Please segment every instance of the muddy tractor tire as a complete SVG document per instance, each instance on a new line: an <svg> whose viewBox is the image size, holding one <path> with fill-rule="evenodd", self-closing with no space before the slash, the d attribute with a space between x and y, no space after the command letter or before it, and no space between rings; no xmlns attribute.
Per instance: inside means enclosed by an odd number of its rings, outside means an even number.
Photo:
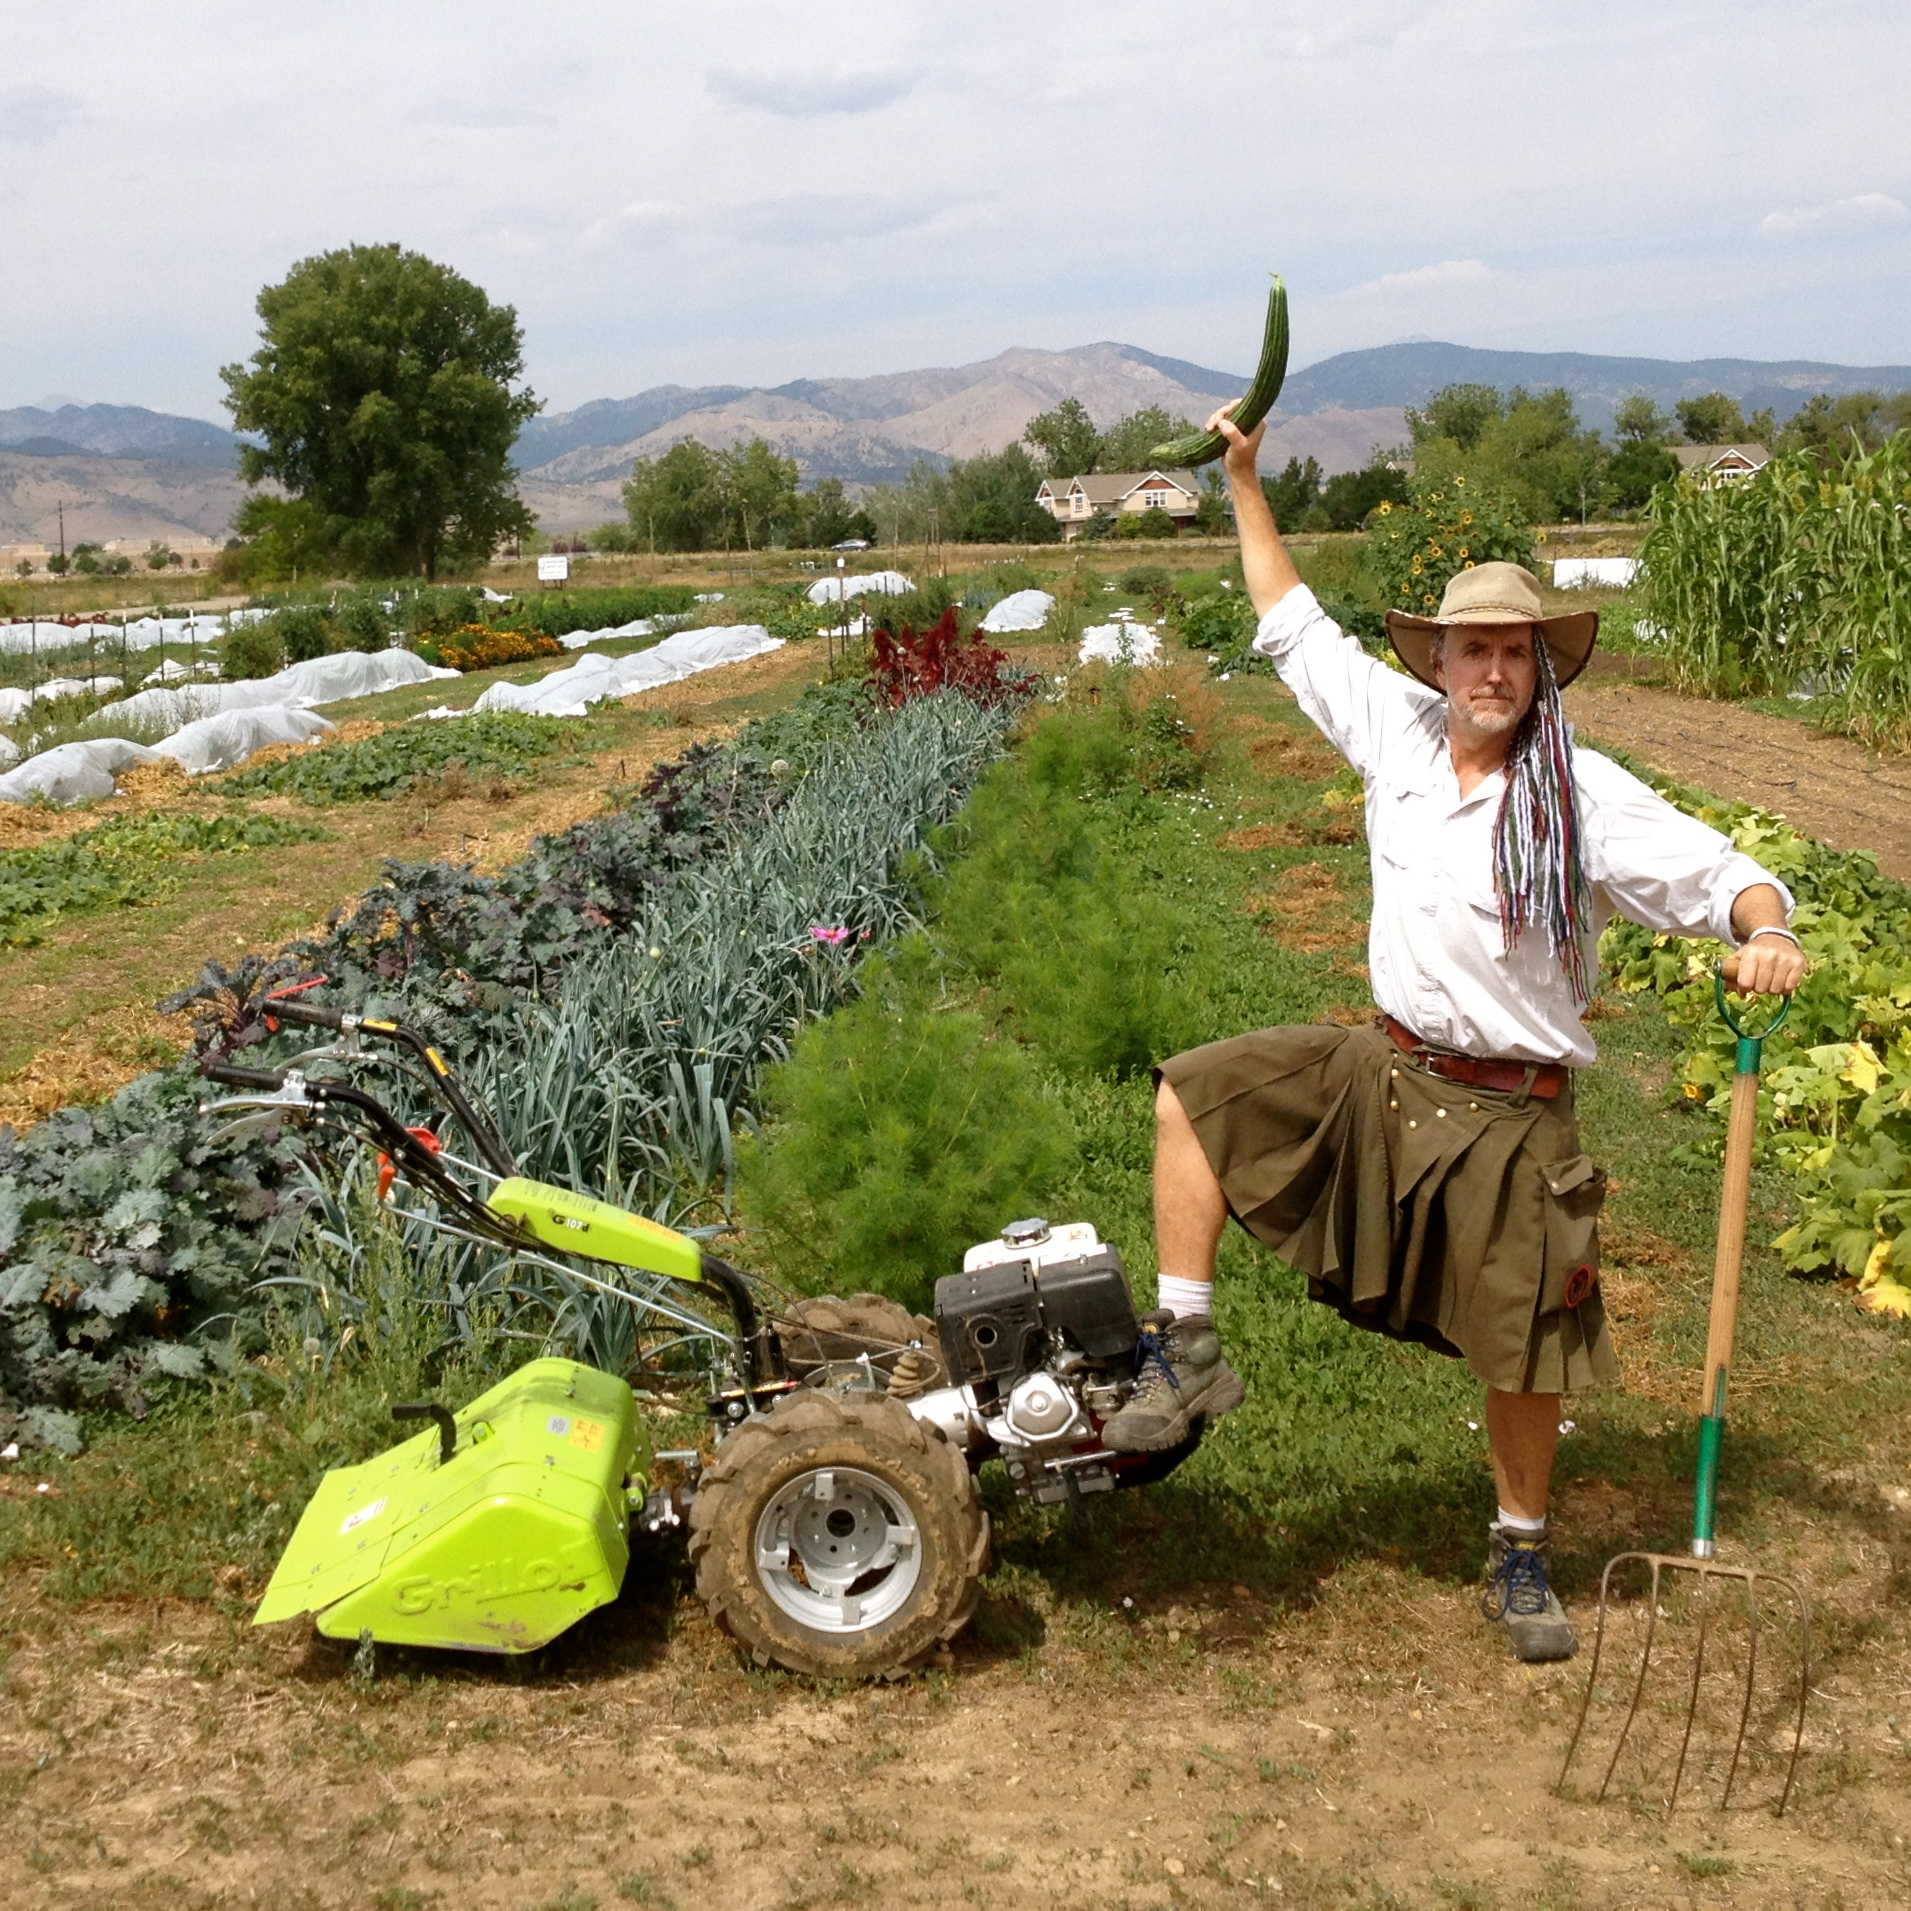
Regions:
<svg viewBox="0 0 1911 1911"><path fill-rule="evenodd" d="M989 1525L964 1455L894 1399L805 1389L730 1433L704 1472L691 1510L689 1548L700 1595L713 1616L758 1664L775 1664L810 1676L854 1679L901 1676L961 1630L973 1612L988 1553Z"/></svg>
<svg viewBox="0 0 1911 1911"><path fill-rule="evenodd" d="M830 1371L853 1365L867 1353L880 1373L892 1376L892 1390L914 1394L948 1384L934 1321L912 1313L897 1301L870 1292L845 1297L823 1296L795 1301L775 1322L793 1375L813 1385L826 1380ZM898 1375L898 1350L907 1350Z"/></svg>

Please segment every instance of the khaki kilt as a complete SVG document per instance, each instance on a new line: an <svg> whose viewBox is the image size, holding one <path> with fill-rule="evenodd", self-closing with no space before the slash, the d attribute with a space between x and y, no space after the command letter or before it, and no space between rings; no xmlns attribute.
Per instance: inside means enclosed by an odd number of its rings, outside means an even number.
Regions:
<svg viewBox="0 0 1911 1911"><path fill-rule="evenodd" d="M1174 1056L1155 1072L1175 1089L1241 1226L1309 1276L1309 1293L1353 1323L1463 1358L1479 1380L1507 1392L1555 1393L1617 1382L1619 1372L1598 1287L1598 1218L1605 1178L1579 1146L1570 1078L1553 1101L1481 1088L1435 1076L1400 1051L1379 1027L1294 1026L1256 1031Z"/></svg>

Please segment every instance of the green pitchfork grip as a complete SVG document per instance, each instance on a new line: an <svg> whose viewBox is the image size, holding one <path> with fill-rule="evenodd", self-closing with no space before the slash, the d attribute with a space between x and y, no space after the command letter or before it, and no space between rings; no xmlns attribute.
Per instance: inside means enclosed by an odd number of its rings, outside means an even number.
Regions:
<svg viewBox="0 0 1911 1911"><path fill-rule="evenodd" d="M1728 1002L1725 965L1715 964L1715 996L1720 1013L1737 1042L1701 1406L1692 1552L1700 1560L1714 1557L1717 1485L1723 1446L1727 1384L1735 1336L1757 1114L1758 1081L1764 1041L1779 1030L1790 1009L1790 997L1783 998L1777 1012L1763 1028L1751 1031L1735 1016Z"/></svg>

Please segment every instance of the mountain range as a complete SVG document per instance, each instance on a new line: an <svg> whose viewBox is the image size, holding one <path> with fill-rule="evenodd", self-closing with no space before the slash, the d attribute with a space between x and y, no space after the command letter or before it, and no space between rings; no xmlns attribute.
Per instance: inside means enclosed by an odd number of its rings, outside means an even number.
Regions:
<svg viewBox="0 0 1911 1911"><path fill-rule="evenodd" d="M977 363L851 378L801 379L775 387L665 385L530 420L515 447L523 497L549 530L579 529L619 514L619 487L636 458L658 456L686 437L720 447L759 436L799 463L806 481L833 475L853 485L899 480L922 457L939 464L1013 443L1033 416L1073 395L1102 426L1150 404L1195 420L1245 387L1247 377L1105 341L1060 352L1014 348ZM1290 376L1271 421L1264 465L1312 455L1328 473L1360 466L1375 449L1405 440L1404 411L1451 382L1568 389L1585 423L1609 430L1617 402L1642 391L1668 410L1678 399L1724 391L1749 412L1768 406L1783 420L1813 393L1911 389L1911 366L1848 367L1811 361L1671 360L1485 350L1425 339L1329 357ZM65 404L0 410L0 540L51 536L56 498L66 501L68 539L223 533L243 493L232 468L239 439L219 425L131 406Z"/></svg>

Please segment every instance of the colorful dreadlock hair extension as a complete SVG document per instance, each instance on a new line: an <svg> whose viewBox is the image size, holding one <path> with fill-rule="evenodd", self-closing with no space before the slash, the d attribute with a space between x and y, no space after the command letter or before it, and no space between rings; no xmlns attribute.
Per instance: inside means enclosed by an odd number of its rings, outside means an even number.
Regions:
<svg viewBox="0 0 1911 1911"><path fill-rule="evenodd" d="M1573 988L1576 1004L1583 1008L1591 999L1581 934L1590 917L1590 896L1583 870L1570 742L1549 647L1536 629L1537 681L1533 703L1512 748L1494 831L1495 882L1505 948L1510 952L1528 928L1543 923L1550 949Z"/></svg>

